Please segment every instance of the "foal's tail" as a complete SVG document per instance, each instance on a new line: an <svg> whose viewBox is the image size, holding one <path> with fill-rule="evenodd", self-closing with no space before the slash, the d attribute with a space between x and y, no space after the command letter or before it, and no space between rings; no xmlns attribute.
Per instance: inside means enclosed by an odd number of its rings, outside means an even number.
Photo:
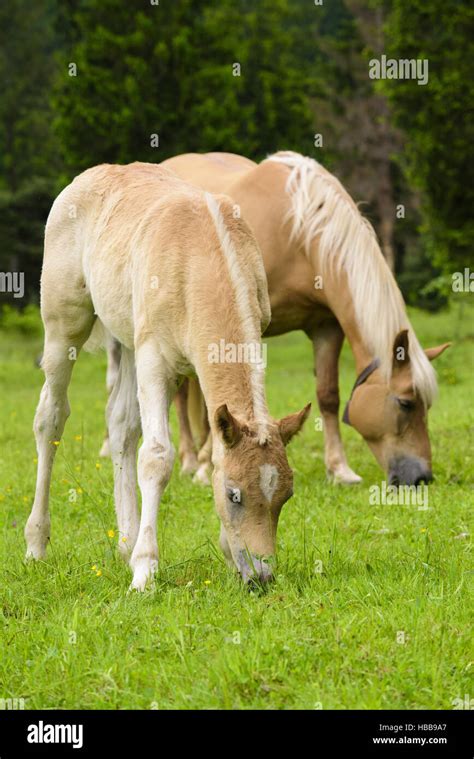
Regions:
<svg viewBox="0 0 474 759"><path fill-rule="evenodd" d="M97 353L103 349L108 349L113 339L112 335L105 327L99 318L97 317L94 323L92 330L88 339L82 349L89 353Z"/></svg>

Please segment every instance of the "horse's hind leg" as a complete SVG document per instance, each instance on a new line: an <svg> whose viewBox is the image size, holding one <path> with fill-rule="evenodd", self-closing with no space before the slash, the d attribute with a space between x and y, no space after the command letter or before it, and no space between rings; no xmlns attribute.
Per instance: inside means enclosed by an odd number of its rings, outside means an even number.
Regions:
<svg viewBox="0 0 474 759"><path fill-rule="evenodd" d="M40 559L44 557L50 534L49 499L51 476L54 459L69 411L67 391L75 361L80 350L90 333L93 321L92 307L85 304L84 308L74 307L72 314L67 314L67 324L56 314L51 320L45 320L45 341L42 365L45 375L45 379L35 417L34 426L38 457L37 480L33 507L25 528L28 558Z"/></svg>
<svg viewBox="0 0 474 759"><path fill-rule="evenodd" d="M185 378L177 392L175 398L175 405L177 413L179 429L179 456L181 464L181 470L183 474L192 474L198 469L198 461L189 419L188 412L188 402L189 380Z"/></svg>

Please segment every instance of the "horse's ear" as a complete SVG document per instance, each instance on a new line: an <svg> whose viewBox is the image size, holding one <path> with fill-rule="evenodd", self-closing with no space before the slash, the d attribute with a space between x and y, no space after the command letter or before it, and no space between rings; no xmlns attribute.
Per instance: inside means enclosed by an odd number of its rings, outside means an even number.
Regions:
<svg viewBox="0 0 474 759"><path fill-rule="evenodd" d="M310 412L311 408L311 403L308 403L300 412L289 415L281 419L278 423L280 434L284 445L286 446L295 435L300 431Z"/></svg>
<svg viewBox="0 0 474 759"><path fill-rule="evenodd" d="M242 436L241 428L239 423L232 415L228 409L227 405L223 404L215 411L215 423L225 445L230 448L236 445L240 440Z"/></svg>
<svg viewBox="0 0 474 759"><path fill-rule="evenodd" d="M409 355L409 345L408 330L406 329L399 332L395 338L393 346L393 369L402 368L408 364L410 360Z"/></svg>
<svg viewBox="0 0 474 759"><path fill-rule="evenodd" d="M452 345L448 342L439 346L431 348L425 349L425 353L430 362L434 360L439 356L448 348Z"/></svg>

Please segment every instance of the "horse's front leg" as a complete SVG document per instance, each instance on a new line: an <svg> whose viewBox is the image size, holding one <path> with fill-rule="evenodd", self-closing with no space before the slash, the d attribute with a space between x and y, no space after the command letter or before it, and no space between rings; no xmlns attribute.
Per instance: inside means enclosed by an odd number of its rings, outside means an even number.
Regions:
<svg viewBox="0 0 474 759"><path fill-rule="evenodd" d="M212 434L209 428L208 435L204 444L198 452L198 460L199 466L193 478L193 482L203 485L210 485L211 481L212 465Z"/></svg>
<svg viewBox="0 0 474 759"><path fill-rule="evenodd" d="M326 471L329 477L336 482L344 484L356 484L362 480L350 467L347 462L340 433L338 414L339 410L339 389L338 366L339 358L344 338L344 334L338 322L332 321L324 324L310 338L313 344L315 373L317 384L317 396L319 407L323 421Z"/></svg>
<svg viewBox="0 0 474 759"><path fill-rule="evenodd" d="M158 346L151 341L147 341L137 350L136 365L138 392L143 439L138 456L138 480L142 498L142 509L138 535L130 562L133 573L131 588L142 592L152 580L158 566L157 521L159 505L163 493L170 479L174 460L174 450L171 440L169 424L169 409L175 385L168 368L158 352Z"/></svg>

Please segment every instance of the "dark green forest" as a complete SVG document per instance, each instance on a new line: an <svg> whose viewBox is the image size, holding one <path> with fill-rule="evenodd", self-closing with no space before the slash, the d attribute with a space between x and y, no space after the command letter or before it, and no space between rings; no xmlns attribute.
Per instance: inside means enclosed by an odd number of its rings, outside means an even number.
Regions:
<svg viewBox="0 0 474 759"><path fill-rule="evenodd" d="M433 310L446 304L452 273L473 265L474 235L474 116L474 6L456 0L230 0L10 0L0 6L0 271L25 271L26 297L9 302L21 307L38 298L44 224L54 196L81 170L102 162L159 161L181 152L219 150L241 153L258 161L277 149L295 150L315 158L338 176L376 228L384 251L409 302ZM428 60L430 81L422 85L415 79L369 78L370 60L382 58ZM11 296L2 292L0 298L6 303Z"/></svg>

